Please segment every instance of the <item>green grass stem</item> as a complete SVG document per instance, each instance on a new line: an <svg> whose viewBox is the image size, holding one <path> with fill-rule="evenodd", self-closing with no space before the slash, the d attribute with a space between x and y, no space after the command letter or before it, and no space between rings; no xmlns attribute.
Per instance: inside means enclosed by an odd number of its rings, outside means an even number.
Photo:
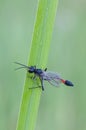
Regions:
<svg viewBox="0 0 86 130"><path fill-rule="evenodd" d="M34 28L33 37L31 47L29 59L29 63L27 64L30 65L28 66L35 65L40 68L44 69L46 66L50 44L54 22L57 8L58 0L39 0L38 5L38 9L37 13L36 22ZM17 130L34 130L36 122L37 115L40 99L41 94L42 90L40 88L34 89L29 89L29 88L37 86L36 81L34 84L34 82L30 77L29 79L29 74L27 73L25 82L23 94L22 101L20 109L19 117L17 126ZM38 82L39 84L39 79Z"/></svg>

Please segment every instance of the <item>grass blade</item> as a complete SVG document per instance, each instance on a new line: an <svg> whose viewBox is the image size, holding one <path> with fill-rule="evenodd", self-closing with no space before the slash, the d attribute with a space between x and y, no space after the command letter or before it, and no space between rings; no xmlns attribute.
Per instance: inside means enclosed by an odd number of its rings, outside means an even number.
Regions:
<svg viewBox="0 0 86 130"><path fill-rule="evenodd" d="M30 66L32 65L36 65L36 66L44 69L46 65L48 56L49 49L52 33L54 22L55 17L57 8L58 0L39 0L36 21L34 29L32 42L30 54L29 61L28 65ZM17 130L34 130L36 121L37 114L40 100L40 98L42 90L40 88L34 89L27 89L34 86L34 88L36 84L33 83L33 79L32 81L29 77L28 79L28 73L27 73L25 82L23 95L22 100L20 111L18 123ZM38 80L39 84L41 83Z"/></svg>

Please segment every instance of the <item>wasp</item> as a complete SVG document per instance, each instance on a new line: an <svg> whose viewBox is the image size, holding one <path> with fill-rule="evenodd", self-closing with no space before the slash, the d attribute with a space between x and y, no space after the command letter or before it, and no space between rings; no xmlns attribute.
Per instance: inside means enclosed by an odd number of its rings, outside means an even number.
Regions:
<svg viewBox="0 0 86 130"><path fill-rule="evenodd" d="M20 63L16 62L15 63L17 64L21 66L22 67L17 68L16 70L23 68L25 68L26 69L28 73L33 73L34 75L33 79L36 79L34 78L39 77L41 84L42 89L44 92L44 83L43 85L44 81L43 83L44 80L48 81L51 85L56 86L56 87L59 86L60 83L62 83L67 86L74 86L72 82L68 80L63 80L65 79L61 78L59 74L51 71L47 71L47 68L43 69L45 70L41 69L35 67L37 66L30 66L30 67Z"/></svg>

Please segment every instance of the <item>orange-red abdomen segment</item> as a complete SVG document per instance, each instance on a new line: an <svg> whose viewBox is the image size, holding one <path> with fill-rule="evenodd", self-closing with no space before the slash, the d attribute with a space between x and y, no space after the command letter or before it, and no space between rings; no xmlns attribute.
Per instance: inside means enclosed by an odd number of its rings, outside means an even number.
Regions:
<svg viewBox="0 0 86 130"><path fill-rule="evenodd" d="M61 79L62 83L63 83L68 86L74 86L72 82L70 81Z"/></svg>
<svg viewBox="0 0 86 130"><path fill-rule="evenodd" d="M65 80L63 79L61 79L61 82L65 84Z"/></svg>

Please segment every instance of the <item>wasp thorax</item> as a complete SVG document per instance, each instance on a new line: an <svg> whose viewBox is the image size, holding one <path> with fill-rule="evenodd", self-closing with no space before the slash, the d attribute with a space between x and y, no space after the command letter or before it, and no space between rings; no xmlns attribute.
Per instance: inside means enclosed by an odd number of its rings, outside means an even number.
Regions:
<svg viewBox="0 0 86 130"><path fill-rule="evenodd" d="M40 69L35 69L35 71L34 72L39 75L43 73L44 72Z"/></svg>

